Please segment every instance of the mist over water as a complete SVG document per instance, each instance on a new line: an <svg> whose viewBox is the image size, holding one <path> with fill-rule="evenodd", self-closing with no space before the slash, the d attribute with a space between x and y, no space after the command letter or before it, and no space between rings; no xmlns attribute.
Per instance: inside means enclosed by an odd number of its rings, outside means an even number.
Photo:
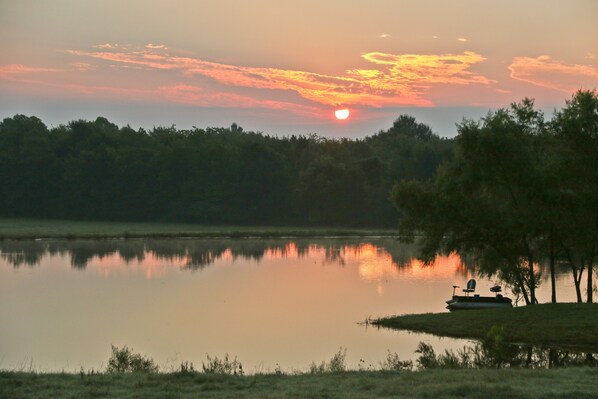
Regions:
<svg viewBox="0 0 598 399"><path fill-rule="evenodd" d="M452 293L452 285L461 285L474 276L456 255L440 257L429 267L415 259L416 249L392 239L206 239L132 240L0 241L0 368L34 368L41 371L77 371L81 368L104 368L110 353L110 345L128 346L155 359L165 369L178 367L181 361L191 361L199 367L207 354L221 356L227 353L238 358L248 372L271 371L278 366L285 370L306 370L312 361L328 360L340 347L347 348L347 365L353 368L362 363L378 366L390 350L404 359L414 359L418 341L429 342L437 352L464 347L468 341L373 328L359 324L367 318L407 313L442 312ZM574 291L568 274L559 275L559 301L574 301ZM478 292L486 296L496 281L478 278ZM540 302L549 301L549 284L545 281L539 291Z"/></svg>

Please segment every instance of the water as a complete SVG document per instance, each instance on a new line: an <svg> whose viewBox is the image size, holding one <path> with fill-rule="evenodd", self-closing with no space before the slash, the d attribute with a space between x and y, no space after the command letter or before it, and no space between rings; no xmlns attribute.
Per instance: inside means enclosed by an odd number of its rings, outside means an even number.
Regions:
<svg viewBox="0 0 598 399"><path fill-rule="evenodd" d="M105 368L112 345L129 347L155 359L164 370L177 368L181 361L191 361L198 367L208 354L220 357L227 353L238 358L248 372L273 371L277 366L285 370L306 370L311 362L327 361L340 347L347 348L347 366L355 368L360 364L375 367L386 358L387 351L396 352L403 359L415 359L414 351L421 340L430 343L438 353L446 349L460 349L470 341L374 328L358 324L367 318L407 313L442 312L455 284L462 285L472 276L456 256L439 257L431 267L414 260L414 248L391 239L362 240L334 239L303 239L179 240L0 241L0 368L51 371ZM558 277L559 301L574 301L574 291L568 275ZM495 282L478 278L477 291L485 295ZM549 301L549 284L545 282L539 292L540 303Z"/></svg>

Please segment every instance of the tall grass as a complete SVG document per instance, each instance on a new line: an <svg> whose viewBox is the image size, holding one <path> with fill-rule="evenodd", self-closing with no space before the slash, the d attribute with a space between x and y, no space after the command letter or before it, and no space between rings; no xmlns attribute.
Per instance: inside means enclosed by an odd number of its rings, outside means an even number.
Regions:
<svg viewBox="0 0 598 399"><path fill-rule="evenodd" d="M323 362L318 364L314 362L310 363L309 372L311 374L320 374L328 372L333 373L343 372L347 370L346 363L346 347L344 350L341 346L339 349L332 357L328 362L323 361Z"/></svg>

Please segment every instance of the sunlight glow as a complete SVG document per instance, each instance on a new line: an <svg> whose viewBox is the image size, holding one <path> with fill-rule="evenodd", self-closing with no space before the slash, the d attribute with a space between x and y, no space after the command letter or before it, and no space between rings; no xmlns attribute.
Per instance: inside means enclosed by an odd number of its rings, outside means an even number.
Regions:
<svg viewBox="0 0 598 399"><path fill-rule="evenodd" d="M344 120L348 118L350 114L350 112L349 110L345 108L346 109L339 109L335 111L335 117L340 120Z"/></svg>

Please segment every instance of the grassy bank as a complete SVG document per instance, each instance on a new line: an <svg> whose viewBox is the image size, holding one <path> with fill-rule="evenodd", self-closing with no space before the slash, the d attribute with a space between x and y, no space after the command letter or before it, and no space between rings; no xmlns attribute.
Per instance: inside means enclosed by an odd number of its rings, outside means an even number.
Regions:
<svg viewBox="0 0 598 399"><path fill-rule="evenodd" d="M40 374L9 372L0 372L0 397L23 398L68 397L79 398L116 397L170 398L194 397L211 398L362 398L383 397L410 398L557 398L594 398L598 396L598 374L594 368L567 368L563 369L533 370L512 369L458 370L430 370L418 372L347 372L312 375L275 375L235 376L192 373L156 374L104 374L88 375L66 374Z"/></svg>
<svg viewBox="0 0 598 399"><path fill-rule="evenodd" d="M519 343L546 344L561 346L575 346L587 348L598 348L598 304L562 303L564 304L546 304L508 309L494 309L432 314L406 315L383 318L373 321L374 325L390 328L424 332L444 336L483 339L492 326L504 326L504 339L509 342Z"/></svg>
<svg viewBox="0 0 598 399"><path fill-rule="evenodd" d="M0 218L0 239L75 238L117 238L126 237L131 238L154 237L195 237L199 238L226 237L240 238L247 237L298 237L355 236L359 237L374 236L392 236L396 234L396 230L386 229L355 229L349 228L295 227L243 226L213 226L189 224L165 223L125 222L100 222L23 219L12 219Z"/></svg>

